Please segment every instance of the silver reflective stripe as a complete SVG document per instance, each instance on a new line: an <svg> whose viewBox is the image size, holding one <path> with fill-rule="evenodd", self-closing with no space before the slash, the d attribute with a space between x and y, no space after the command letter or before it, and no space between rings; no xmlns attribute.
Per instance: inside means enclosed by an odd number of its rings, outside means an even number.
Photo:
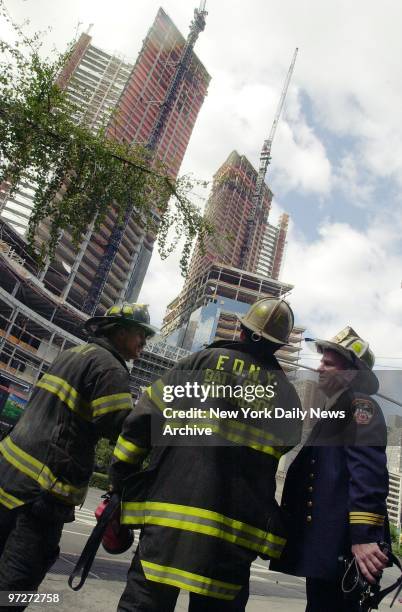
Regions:
<svg viewBox="0 0 402 612"><path fill-rule="evenodd" d="M46 489L50 489L56 481L56 477L51 478L43 463L32 457L17 447L10 438L5 438L0 445L0 450L6 459L15 467L28 476L37 481Z"/></svg>
<svg viewBox="0 0 402 612"><path fill-rule="evenodd" d="M148 453L147 449L142 448L137 446L133 443L125 439L121 433L115 447L114 452L114 456L118 459L125 462L130 463L136 463L140 461L144 454Z"/></svg>
<svg viewBox="0 0 402 612"><path fill-rule="evenodd" d="M191 531L191 525L204 525L234 536L237 538L244 538L261 547L266 546L266 541L265 537L257 537L228 525L203 517L168 511L156 510L145 510L145 522L149 522L153 517L168 518L181 523L183 526L187 523L190 531ZM135 518L139 518L144 515L144 511L128 511L126 514Z"/></svg>
<svg viewBox="0 0 402 612"><path fill-rule="evenodd" d="M162 381L159 379L153 383L152 386L147 387L145 390L152 402L161 412L167 407L163 400L163 392L164 386Z"/></svg>
<svg viewBox="0 0 402 612"><path fill-rule="evenodd" d="M133 456L131 452L126 449L123 445L118 442L117 442L115 447L114 450L114 456L118 458L120 460L129 463L134 463L137 459L137 455Z"/></svg>
<svg viewBox="0 0 402 612"><path fill-rule="evenodd" d="M283 444L272 435L266 433L258 428L242 424L237 421L219 420L203 421L203 426L210 426L214 432L234 442L247 446L256 450L273 456L279 460L283 453L271 444L278 445Z"/></svg>
<svg viewBox="0 0 402 612"><path fill-rule="evenodd" d="M30 478L38 482L40 486L56 496L61 497L65 500L77 504L82 502L86 495L87 487L83 487L79 488L62 482L53 474L49 467L19 447L12 441L10 437L6 437L0 444L0 452L4 457L17 471L21 472Z"/></svg>
<svg viewBox="0 0 402 612"><path fill-rule="evenodd" d="M0 503L9 509L11 509L24 505L25 502L8 493L1 487L0 488Z"/></svg>
<svg viewBox="0 0 402 612"><path fill-rule="evenodd" d="M219 538L262 553L266 553L272 556L279 557L286 540L282 538L248 524L213 511L200 508L162 502L123 502L121 523L125 524L138 525L151 524L193 532Z"/></svg>
<svg viewBox="0 0 402 612"><path fill-rule="evenodd" d="M248 447L262 453L270 455L279 460L283 454L281 447L271 446L272 443L279 444L279 440L274 440L272 436L261 431L258 439L256 434L257 428L244 425L236 421L229 421L220 419L202 419L202 421L198 420L180 420L182 421L169 420L169 424L165 422L165 427L167 424L171 427L182 427L188 424L189 426L200 425L203 427L210 427L215 434L235 444Z"/></svg>
<svg viewBox="0 0 402 612"><path fill-rule="evenodd" d="M63 403L69 407L71 411L76 413L86 420L91 420L92 418L88 403L82 400L76 390L66 380L51 374L44 374L42 378L36 383L36 387L43 389L57 396Z"/></svg>
<svg viewBox="0 0 402 612"><path fill-rule="evenodd" d="M241 585L236 585L213 579L172 567L163 566L143 560L141 561L146 578L158 582L170 584L194 592L221 599L233 600L241 589Z"/></svg>
<svg viewBox="0 0 402 612"><path fill-rule="evenodd" d="M130 393L116 393L107 396L103 396L96 399L91 402L90 406L92 407L94 416L98 416L107 412L111 412L116 410L125 409L132 409L132 397Z"/></svg>

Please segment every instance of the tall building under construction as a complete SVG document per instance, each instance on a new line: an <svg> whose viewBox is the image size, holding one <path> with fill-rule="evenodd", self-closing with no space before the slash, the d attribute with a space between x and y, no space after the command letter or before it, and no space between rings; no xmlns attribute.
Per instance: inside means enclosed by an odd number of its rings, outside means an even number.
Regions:
<svg viewBox="0 0 402 612"><path fill-rule="evenodd" d="M209 300L207 293L200 299L199 288L205 286L205 280L214 267L231 270L230 274L225 273L226 283L226 294L221 286L219 295L248 304L265 295L272 295L276 297L290 291L291 285L281 284L278 280L284 252L288 219L288 215L283 214L277 227L267 222L273 194L264 182L262 189L261 207L255 227L254 237L247 264L242 266L242 249L246 238L247 226L257 179L257 172L247 158L233 151L215 174L211 194L206 206L205 215L217 230L213 236L207 238L203 249L196 243L184 286L178 297L169 304L163 323L162 331L165 336L173 338L175 343L183 341L186 348L190 347L184 339L186 327L194 310ZM239 279L250 278L245 287L253 291L240 290ZM183 330L178 336L175 330Z"/></svg>
<svg viewBox="0 0 402 612"><path fill-rule="evenodd" d="M130 219L119 237L114 234L115 212L111 209L98 233L90 227L77 253L67 232L63 235L54 260L42 272L29 253L24 236L32 209L34 186L24 183L11 200L5 190L0 201L0 415L0 422L15 422L25 405L33 386L61 351L86 341L82 329L86 316L84 306L89 294L95 295L95 311L100 312L117 300L127 298L136 283L140 285L151 253L154 237L145 233L141 227ZM205 23L205 11L197 9L186 40L161 8L145 39L137 61L134 65L93 45L89 33L81 35L58 79L60 86L66 90L71 101L77 103L75 121L84 123L95 132L106 125L110 138L147 145L154 156L162 160L172 178L177 175L196 119L206 94L210 77L193 51L194 44ZM131 389L134 396L138 396L143 388L187 353L184 349L173 347L156 338L143 352L131 370ZM102 268L108 271L95 289L93 283ZM46 240L48 233L47 224L41 223L40 238ZM115 256L108 259L111 247L115 247Z"/></svg>
<svg viewBox="0 0 402 612"><path fill-rule="evenodd" d="M256 272L265 276L268 276L274 279L279 279L283 265L289 220L289 216L286 212L279 216L278 225L267 223L264 231Z"/></svg>
<svg viewBox="0 0 402 612"><path fill-rule="evenodd" d="M272 193L265 181L266 173L271 157L271 147L297 56L297 48L287 75L269 137L263 142L258 172L245 156L233 151L214 176L212 191L206 206L205 216L215 229L214 235L207 237L203 245L197 243L191 260L187 277L181 292L168 306L163 323L162 334L174 345L193 351L216 340L236 340L240 333L240 318L256 300L266 297L283 297L293 288L279 281L285 246L289 215L282 214L277 227L268 222L272 199ZM287 370L295 370L304 328L296 325L288 343L277 355L284 363Z"/></svg>
<svg viewBox="0 0 402 612"><path fill-rule="evenodd" d="M122 58L111 55L93 45L91 37L84 32L77 41L69 58L62 70L57 80L58 85L67 92L68 98L74 106L74 114L73 119L78 123L83 123L94 132L107 125L134 67ZM1 217L6 221L22 236L26 233L33 205L33 199L35 186L23 180L15 194L10 199L6 190L2 191L0 201Z"/></svg>
<svg viewBox="0 0 402 612"><path fill-rule="evenodd" d="M134 66L116 56L110 55L93 45L90 35L82 34L58 79L59 84L66 90L71 101L78 105L75 120L84 123L94 131L106 126L109 137L118 141L150 146L154 158L163 162L170 177L174 179L177 175L199 112L207 92L210 76L192 49L198 35L205 25L205 12L196 10L188 38L184 38L166 13L159 9ZM64 232L56 251L56 256L41 275L46 287L77 308L89 314L102 311L118 300L133 299L137 297L151 257L155 236L145 231L131 214L123 228L117 227L117 214L112 205L98 232L91 226L77 251L68 232ZM10 201L4 198L1 215L21 233L26 229L32 204L32 186L22 185L17 196ZM49 237L49 225L45 221L39 226L38 241L47 241Z"/></svg>
<svg viewBox="0 0 402 612"><path fill-rule="evenodd" d="M242 267L241 262L241 255L246 233L247 221L252 205L252 197L256 186L257 173L247 158L233 151L214 175L212 191L205 210L205 216L217 229L216 235L206 238L204 253L199 244L196 245L189 268L187 284L200 274L209 263L218 262L226 265L244 269L250 272L255 272L257 267L268 216L273 195L267 186L263 184L262 204L257 226L257 230L249 265Z"/></svg>

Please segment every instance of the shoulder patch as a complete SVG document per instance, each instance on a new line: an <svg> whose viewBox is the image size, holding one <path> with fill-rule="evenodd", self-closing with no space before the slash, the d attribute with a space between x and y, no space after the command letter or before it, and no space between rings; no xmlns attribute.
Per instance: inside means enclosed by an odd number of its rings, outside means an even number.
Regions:
<svg viewBox="0 0 402 612"><path fill-rule="evenodd" d="M372 401L368 399L360 398L355 398L352 402L351 406L353 414L353 418L358 425L365 425L369 424L373 416L375 411L375 407Z"/></svg>

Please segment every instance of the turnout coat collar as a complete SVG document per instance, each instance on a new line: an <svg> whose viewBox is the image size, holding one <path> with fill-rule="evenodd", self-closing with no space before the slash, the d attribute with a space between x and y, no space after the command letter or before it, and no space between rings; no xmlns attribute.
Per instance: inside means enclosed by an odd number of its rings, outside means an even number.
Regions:
<svg viewBox="0 0 402 612"><path fill-rule="evenodd" d="M124 366L127 371L129 371L126 362L121 355L113 345L107 338L102 338L92 337L88 339L88 343L95 344L107 350Z"/></svg>

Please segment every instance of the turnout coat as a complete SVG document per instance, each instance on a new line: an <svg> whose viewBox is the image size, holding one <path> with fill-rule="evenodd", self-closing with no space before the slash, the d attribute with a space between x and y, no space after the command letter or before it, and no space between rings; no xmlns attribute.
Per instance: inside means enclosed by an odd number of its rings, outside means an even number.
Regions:
<svg viewBox="0 0 402 612"><path fill-rule="evenodd" d="M95 445L100 437L117 438L124 419L132 408L132 399L129 389L129 373L123 359L107 340L94 338L89 343L64 351L35 385L31 398L22 416L10 434L0 442L0 504L6 508L13 509L35 500L44 492L48 492L53 498L72 506L82 503L85 498L89 480L93 470Z"/></svg>
<svg viewBox="0 0 402 612"><path fill-rule="evenodd" d="M300 407L299 399L273 355L262 357L253 344L220 341L187 358L147 389L126 421L114 451L115 459L111 469L112 483L122 494L122 523L142 528L139 551L143 571L148 580L170 585L219 599L233 600L248 580L250 564L259 554L265 558L280 556L285 540L277 505L274 499L276 470L280 456L297 443L300 437L300 421L276 422L264 416L264 408L277 406ZM173 427L172 409L187 411L190 407L206 411L197 421L199 427L211 427L214 435L165 436L166 425ZM225 397L214 398L211 389L206 403L178 394L171 402L166 392L190 382L194 384L226 384ZM275 398L255 399L248 404L245 400L228 396L236 386L254 388L258 383L272 385L275 390ZM261 418L242 418L240 406L262 409ZM177 425L193 425L191 411L173 415ZM213 418L208 410L212 407L231 412L231 417Z"/></svg>
<svg viewBox="0 0 402 612"><path fill-rule="evenodd" d="M337 559L343 555L350 556L352 544L389 541L386 502L388 491L388 478L385 449L386 443L386 426L381 409L371 396L351 389L343 389L326 403L324 409L344 411L345 419L322 419L316 423L305 445L290 466L286 477L282 499L282 506L287 518L289 538L281 560L270 563L272 569L295 575L334 581L340 578L342 566Z"/></svg>

